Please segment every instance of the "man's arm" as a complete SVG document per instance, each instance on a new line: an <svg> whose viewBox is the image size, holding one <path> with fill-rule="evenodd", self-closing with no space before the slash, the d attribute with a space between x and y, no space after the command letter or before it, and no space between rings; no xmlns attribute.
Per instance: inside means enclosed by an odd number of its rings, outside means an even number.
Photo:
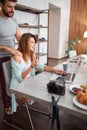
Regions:
<svg viewBox="0 0 87 130"><path fill-rule="evenodd" d="M0 45L0 50L8 51L9 52L14 55L17 55L22 56L22 53L19 51L13 48L6 46Z"/></svg>
<svg viewBox="0 0 87 130"><path fill-rule="evenodd" d="M11 48L7 46L1 45L0 46L0 50L2 50L10 52Z"/></svg>
<svg viewBox="0 0 87 130"><path fill-rule="evenodd" d="M15 36L18 42L19 42L21 35L19 28L18 30L17 28Z"/></svg>

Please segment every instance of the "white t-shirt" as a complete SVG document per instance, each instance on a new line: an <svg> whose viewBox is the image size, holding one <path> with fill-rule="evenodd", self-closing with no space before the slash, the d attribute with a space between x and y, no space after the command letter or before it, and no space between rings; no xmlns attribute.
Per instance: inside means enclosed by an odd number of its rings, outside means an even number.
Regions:
<svg viewBox="0 0 87 130"><path fill-rule="evenodd" d="M28 61L29 62L25 62L23 58L21 56L20 58L23 69L23 73L24 72L28 69L31 64L31 62L30 57ZM26 78L30 77L30 73L25 77Z"/></svg>

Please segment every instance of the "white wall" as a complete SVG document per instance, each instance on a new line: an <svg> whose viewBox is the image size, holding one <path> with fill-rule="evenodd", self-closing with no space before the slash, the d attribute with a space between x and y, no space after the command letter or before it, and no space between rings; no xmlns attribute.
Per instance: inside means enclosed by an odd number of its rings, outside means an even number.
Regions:
<svg viewBox="0 0 87 130"><path fill-rule="evenodd" d="M65 56L65 45L67 44L65 44L68 39L69 28L69 24L70 8L70 1L72 0L18 0L18 3L28 6L39 9L43 10L41 9L48 9L49 7L49 3L53 4L61 8L61 20L60 33L60 37L59 35L60 39L59 44L58 54L58 58L61 58ZM37 19L35 15L32 15L34 16L28 14L24 15L26 14L22 12L22 14L21 13L20 11L15 11L15 16L17 17L18 21L18 22L23 23L29 21L30 23L32 18L33 18L32 24L34 21L35 23L35 19ZM23 28L22 30L22 34L24 32ZM22 15L22 16L22 18L19 16ZM26 30L29 31L29 29ZM27 19L27 21L25 20Z"/></svg>
<svg viewBox="0 0 87 130"><path fill-rule="evenodd" d="M54 0L48 0L49 2L61 8L61 15L60 30L60 36L59 47L58 54L58 58L61 58L65 56L65 49L66 41L68 40L69 28L69 24L70 10L70 1L72 0L55 0L55 3Z"/></svg>

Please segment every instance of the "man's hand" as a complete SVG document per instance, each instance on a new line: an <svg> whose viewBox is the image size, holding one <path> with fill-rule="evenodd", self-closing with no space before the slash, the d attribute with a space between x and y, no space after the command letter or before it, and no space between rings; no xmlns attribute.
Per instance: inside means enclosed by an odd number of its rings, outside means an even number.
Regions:
<svg viewBox="0 0 87 130"><path fill-rule="evenodd" d="M4 49L14 55L22 56L22 53L20 51L13 48L7 47L6 46L2 48L4 48Z"/></svg>
<svg viewBox="0 0 87 130"><path fill-rule="evenodd" d="M14 55L22 56L22 53L20 51L13 48L10 48L10 53Z"/></svg>

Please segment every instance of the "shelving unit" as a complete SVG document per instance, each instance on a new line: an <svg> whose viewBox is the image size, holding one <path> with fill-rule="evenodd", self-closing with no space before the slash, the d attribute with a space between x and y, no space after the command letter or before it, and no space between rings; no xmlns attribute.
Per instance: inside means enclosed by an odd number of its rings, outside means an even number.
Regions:
<svg viewBox="0 0 87 130"><path fill-rule="evenodd" d="M40 15L43 14L43 13L48 15L48 10L41 10L33 8L19 4L16 4L16 5L15 9L21 11L27 12L28 13L32 13L38 16L38 22L37 20L38 24L36 25L30 25L30 22L29 24L27 23L19 23L19 27L21 28L25 28L26 30L26 28L37 29L37 34L39 34L42 28L43 29L47 29L46 32L47 30L47 34L48 32L48 26L45 26L40 23ZM44 44L44 46L48 44L48 40L47 39L43 39L43 35L41 40L41 38L38 38L38 42L37 45L38 43L37 47L38 45L37 49L38 47L36 54L37 55L41 58L40 59L44 57L42 56L46 56L46 58L48 54L46 53L48 52L41 52L41 47L40 49L41 45L39 44ZM46 59L46 63L44 64L47 64L47 57ZM44 49L47 50L47 49L48 48ZM48 39L48 36L47 37ZM43 48L42 49L43 51Z"/></svg>
<svg viewBox="0 0 87 130"><path fill-rule="evenodd" d="M43 13L49 13L47 11L43 10L41 10L30 7L24 5L18 4L17 3L15 9L18 10L27 12L32 13L38 14Z"/></svg>
<svg viewBox="0 0 87 130"><path fill-rule="evenodd" d="M24 24L19 24L19 27L28 28L47 28L47 26L37 25L36 26L30 25L26 25L26 23Z"/></svg>

